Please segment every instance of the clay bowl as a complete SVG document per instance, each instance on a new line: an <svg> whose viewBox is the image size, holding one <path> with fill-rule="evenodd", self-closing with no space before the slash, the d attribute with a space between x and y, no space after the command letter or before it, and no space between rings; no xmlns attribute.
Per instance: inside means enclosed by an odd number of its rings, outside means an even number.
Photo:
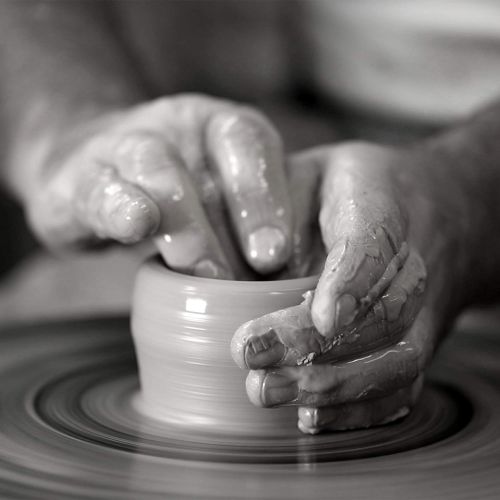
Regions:
<svg viewBox="0 0 500 500"><path fill-rule="evenodd" d="M247 399L245 388L246 373L236 366L230 354L230 343L235 330L244 322L275 310L300 303L305 292L315 287L317 277L312 277L279 281L227 281L195 277L176 273L166 268L159 259L150 259L142 267L137 277L132 313L132 329L139 367L141 390L139 405L142 412L171 426L179 426L197 431L246 435L277 435L296 432L297 415L295 408L266 409L255 407Z"/></svg>

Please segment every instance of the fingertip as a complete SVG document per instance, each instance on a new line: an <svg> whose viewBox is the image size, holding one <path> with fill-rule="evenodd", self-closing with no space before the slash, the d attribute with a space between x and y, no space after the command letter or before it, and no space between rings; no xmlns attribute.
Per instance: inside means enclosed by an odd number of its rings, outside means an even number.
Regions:
<svg viewBox="0 0 500 500"><path fill-rule="evenodd" d="M264 274L275 271L282 267L287 261L291 251L290 239L281 228L270 226L264 226L252 232L248 237L246 248L247 258L250 265L259 273Z"/></svg>
<svg viewBox="0 0 500 500"><path fill-rule="evenodd" d="M305 434L314 435L318 434L321 430L320 428L313 427L309 427L306 425L299 419L297 423L298 428L301 432Z"/></svg>
<svg viewBox="0 0 500 500"><path fill-rule="evenodd" d="M192 212L182 213L187 207L177 207L177 210L173 210L165 216L165 224L162 220L160 232L154 238L155 244L167 266L177 272L202 278L225 280L235 279L231 266L226 257L219 242L215 236L203 213L198 212L199 218L195 219ZM194 217L186 222L186 217ZM170 227L174 230L169 231Z"/></svg>
<svg viewBox="0 0 500 500"><path fill-rule="evenodd" d="M262 390L266 374L265 370L253 370L255 371L250 371L246 379L246 389L247 395L249 399L252 404L258 407L266 407L262 395Z"/></svg>
<svg viewBox="0 0 500 500"><path fill-rule="evenodd" d="M319 409L311 407L300 407L298 411L299 424L299 428L302 430L301 426L308 430L302 432L313 433L318 432L318 419Z"/></svg>
<svg viewBox="0 0 500 500"><path fill-rule="evenodd" d="M240 107L235 107L230 110L222 110L214 115L208 126L208 148L212 163L218 172L233 225L238 235L240 245L249 265L259 273L264 274L276 271L285 265L292 251L292 211L284 165L283 150L280 136L268 120L257 111Z"/></svg>
<svg viewBox="0 0 500 500"><path fill-rule="evenodd" d="M176 271L185 274L202 278L224 280L235 280L234 274L227 262L222 263L220 258L216 258L212 256L207 257L203 256L197 261L193 263L184 257L184 262L176 262L173 258L173 251L172 244L185 254L186 252L186 246L182 245L181 238L177 242L177 237L169 234L158 234L154 239L155 244L167 266Z"/></svg>
<svg viewBox="0 0 500 500"><path fill-rule="evenodd" d="M316 328L321 335L327 338L334 336L334 328L335 314L333 308L334 305L330 297L325 293L317 289L312 301L311 310L311 315L313 323Z"/></svg>
<svg viewBox="0 0 500 500"><path fill-rule="evenodd" d="M114 204L111 203L103 217L105 225L110 237L124 243L135 243L144 239L152 235L158 228L160 221L160 216L159 209L153 201L144 196L134 196L124 200L117 200Z"/></svg>
<svg viewBox="0 0 500 500"><path fill-rule="evenodd" d="M234 274L230 269L213 259L207 258L203 258L196 263L193 268L193 275L195 276L213 279L218 279L229 280L234 279Z"/></svg>

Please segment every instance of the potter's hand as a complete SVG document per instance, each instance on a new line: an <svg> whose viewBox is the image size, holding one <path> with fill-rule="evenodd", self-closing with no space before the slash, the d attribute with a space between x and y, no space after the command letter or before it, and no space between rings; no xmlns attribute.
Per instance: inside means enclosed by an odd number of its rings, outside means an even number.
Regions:
<svg viewBox="0 0 500 500"><path fill-rule="evenodd" d="M167 263L174 269L187 273L213 277L231 277L237 259L228 227L226 205L241 249L249 265L262 274L274 270L286 263L290 249L290 206L283 166L282 146L278 134L263 115L247 107L203 96L186 95L161 99L106 116L60 140L58 148L47 160L42 187L31 200L29 208L30 219L38 235L52 247L106 240L133 243L153 235Z"/></svg>
<svg viewBox="0 0 500 500"><path fill-rule="evenodd" d="M464 267L463 253L464 229L459 225L468 219L462 212L462 194L454 185L452 179L439 179L429 174L427 157L421 152L403 151L366 144L348 144L316 150L298 156L293 162L322 177L320 223L322 236L328 255L316 290L308 294L301 305L267 315L243 325L235 334L232 345L233 357L240 367L252 370L247 378L247 391L251 402L262 406L299 405L299 428L305 432L315 433L323 429L340 429L371 426L394 420L408 412L422 386L422 374L431 357L441 334L457 305L456 295Z"/></svg>

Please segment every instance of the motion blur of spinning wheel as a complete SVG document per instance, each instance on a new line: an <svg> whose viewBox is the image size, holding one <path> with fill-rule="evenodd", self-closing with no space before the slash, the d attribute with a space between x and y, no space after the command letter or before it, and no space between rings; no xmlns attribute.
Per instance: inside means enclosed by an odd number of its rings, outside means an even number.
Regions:
<svg viewBox="0 0 500 500"><path fill-rule="evenodd" d="M500 364L500 338L494 328L483 328L479 331L460 331L451 337L438 356L430 373L425 391L417 407L409 417L391 425L365 430L306 436L299 433L270 440L240 436L210 435L173 428L142 415L137 403L139 385L127 318L48 323L3 328L0 334L0 498L73 499L96 498L146 499L153 498L385 498L499 498L500 478L497 471L500 464Z"/></svg>

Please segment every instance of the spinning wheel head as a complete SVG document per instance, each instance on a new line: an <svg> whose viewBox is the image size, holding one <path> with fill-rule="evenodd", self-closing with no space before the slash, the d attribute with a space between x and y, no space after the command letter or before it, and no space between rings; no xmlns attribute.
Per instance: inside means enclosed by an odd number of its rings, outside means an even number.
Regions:
<svg viewBox="0 0 500 500"><path fill-rule="evenodd" d="M250 429L251 436L243 433L241 422L234 418L233 434L210 432L215 429L207 425L169 422L143 414L151 410L144 401L139 402L135 360L126 319L102 319L47 323L5 328L0 333L0 379L6 381L0 392L1 423L0 428L0 498L74 499L119 498L123 500L177 498L294 499L335 497L349 499L369 498L450 499L497 499L500 486L498 467L500 452L500 402L498 357L500 352L498 330L458 333L441 350L416 408L406 419L386 426L364 430L306 436L293 429L290 434L272 424L273 435L255 435L263 430ZM188 387L191 378L179 382ZM275 411L260 410L269 416Z"/></svg>

